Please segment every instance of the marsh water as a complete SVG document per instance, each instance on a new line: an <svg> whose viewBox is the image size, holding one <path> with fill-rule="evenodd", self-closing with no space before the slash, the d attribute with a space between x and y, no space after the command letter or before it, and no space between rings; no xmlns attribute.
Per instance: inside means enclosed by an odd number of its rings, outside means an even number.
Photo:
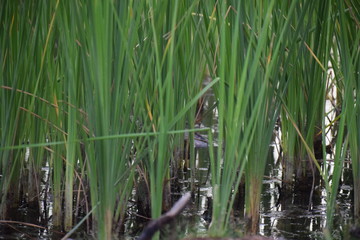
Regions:
<svg viewBox="0 0 360 240"><path fill-rule="evenodd" d="M292 194L285 199L281 199L281 175L280 168L281 162L276 144L272 144L271 150L263 184L262 199L260 209L261 215L259 233L266 236L271 236L277 239L321 239L323 229L326 223L326 193L323 185L316 186L312 198L305 194ZM195 188L191 203L174 223L166 227L162 232L163 239L180 239L184 237L198 236L205 235L211 220L210 208L212 195L210 182L211 176L209 172L210 166L207 148L197 148L195 169L191 169L185 161L178 171L177 178L172 180L172 201L175 202L184 193ZM51 227L51 205L44 202L40 210L44 214L38 215L39 209L33 209L25 204L12 212L13 220L30 224L26 225L15 222L0 223L0 239L59 239L64 235ZM350 239L348 232L353 222L352 207L352 185L351 166L349 161L345 161L338 197L337 208L335 219L335 228L333 234L334 239ZM136 205L130 200L129 211L124 230L126 239L136 239L147 222L136 214ZM232 229L229 235L236 236L241 235L244 229L243 204L240 196L234 207ZM85 227L73 235L72 239L84 239L93 237L87 235ZM43 172L46 179L48 169L44 168ZM331 169L332 162L328 161L327 163ZM42 193L47 191L45 184ZM191 176L195 176L195 180L191 181ZM42 195L43 199L50 196Z"/></svg>
<svg viewBox="0 0 360 240"><path fill-rule="evenodd" d="M259 234L266 236L270 236L276 239L323 239L323 230L326 224L326 192L323 186L316 186L312 198L308 195L302 194L292 194L286 199L281 199L281 174L279 171L280 160L273 157L278 155L276 153L269 156L265 177L263 181L263 188L262 199L260 209L261 214L260 219ZM205 235L210 223L211 219L209 212L209 204L212 194L210 180L208 154L206 149L198 149L195 173L196 178L195 182L196 188L195 194L193 194L192 202L172 225L165 228L162 233L163 239L179 239L186 237L191 237ZM332 233L333 239L352 239L349 234L349 231L353 222L352 205L352 185L351 166L347 161L344 166L337 203L337 209L335 219L334 229ZM245 228L245 222L243 216L244 212L243 203L240 196L234 207L232 229L228 234L230 236L241 236ZM187 192L191 187L191 169L187 169L179 174L179 179L174 183L180 191L173 193L173 199L174 203L180 197L181 193ZM137 218L129 218L127 224L127 239L135 239L145 225L137 223ZM272 150L277 151L273 145ZM327 164L332 165L331 160ZM174 238L174 233L178 237Z"/></svg>

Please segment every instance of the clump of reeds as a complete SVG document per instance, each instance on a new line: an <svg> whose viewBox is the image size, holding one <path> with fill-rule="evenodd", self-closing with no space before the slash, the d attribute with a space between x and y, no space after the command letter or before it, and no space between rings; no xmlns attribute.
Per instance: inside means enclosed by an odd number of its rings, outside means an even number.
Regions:
<svg viewBox="0 0 360 240"><path fill-rule="evenodd" d="M39 207L42 167L49 166L50 188L53 195L53 224L67 231L73 230L81 211L99 239L110 239L122 231L130 197L135 186L147 188L151 217L155 218L170 207L170 167L177 149L184 147L184 132L190 133L190 167L195 169L193 148L197 102L208 89L212 88L216 98L218 118L217 153L213 148L211 131L209 137L213 202L210 235L222 235L230 226L232 209L241 179L245 175L246 216L251 220L251 232L256 231L259 214L261 187L274 125L278 118L281 122L284 176L284 184L292 185L294 173L297 181L309 174L320 173L325 183L328 194L328 225L330 229L343 161L349 144L353 171L356 215L360 215L359 121L359 38L359 9L355 3L330 1L317 2L306 0L287 2L274 0L249 2L241 1L131 1L2 1L0 7L0 21L3 34L0 39L0 142L0 217L8 217L7 211L25 201L34 207ZM316 160L314 154L314 139L320 138L322 155L326 157L325 134L325 104L329 81L334 83L338 91L337 100L341 108L334 156L335 166L332 176ZM330 79L327 72L329 61L333 67L334 79ZM203 87L204 75L208 75L212 80Z"/></svg>

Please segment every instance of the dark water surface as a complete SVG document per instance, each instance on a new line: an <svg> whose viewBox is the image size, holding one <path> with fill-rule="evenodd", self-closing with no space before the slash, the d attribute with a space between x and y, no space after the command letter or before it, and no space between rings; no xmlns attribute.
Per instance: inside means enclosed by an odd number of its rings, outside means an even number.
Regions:
<svg viewBox="0 0 360 240"><path fill-rule="evenodd" d="M260 208L261 214L259 233L265 236L271 236L277 239L323 239L323 229L326 224L326 192L323 186L315 186L313 198L310 203L309 194L293 194L284 199L280 199L281 172L278 160L274 156L270 156L263 183L262 199ZM211 178L208 152L207 148L197 149L196 170L186 167L180 168L176 179L172 180L173 196L173 203L184 193L190 190L192 185L191 176L194 170L195 178L193 182L195 191L191 203L176 221L162 231L163 239L180 239L181 237L200 236L205 234L209 226L211 215L208 207L212 194L210 183ZM65 235L51 228L51 216L47 220L46 216L39 216L37 210L25 205L12 211L13 220L34 224L34 226L15 223L0 223L0 239L59 239ZM334 230L332 234L333 239L351 239L348 233L353 222L351 165L346 161L341 180L337 203ZM125 225L125 239L135 239L147 223L133 214L136 210L135 204L129 203L129 216ZM228 234L234 236L242 234L244 229L243 210L241 203L234 208L233 230ZM74 239L92 239L83 231L79 231L71 237ZM47 229L39 227L48 225ZM329 161L330 169L333 162ZM173 238L169 236L178 236Z"/></svg>
<svg viewBox="0 0 360 240"><path fill-rule="evenodd" d="M261 214L260 219L259 234L266 236L270 236L276 239L300 240L319 239L323 239L323 230L326 224L326 192L323 185L315 186L314 192L311 201L309 193L293 193L285 199L279 199L281 188L281 176L279 159L275 159L274 156L270 156L263 183L263 188L262 199L260 209ZM196 178L195 182L196 190L191 203L172 225L167 227L162 232L163 239L180 239L183 237L188 237L205 235L210 223L211 214L208 214L208 203L211 199L212 193L210 183L209 165L207 149L198 149L197 156L195 174ZM332 233L332 239L357 239L350 237L349 232L350 228L353 223L352 194L352 179L350 165L349 163L345 163L338 196L336 214L334 217L334 229ZM244 228L243 209L242 205L237 202L238 206L234 207L234 217L230 236L238 236L243 234ZM173 182L183 194L191 189L191 169L187 169L180 173L177 180ZM129 231L126 239L134 239L140 232ZM179 193L173 193L174 202L182 195ZM327 167L331 169L332 162L330 160ZM176 233L177 238L170 238ZM138 225L132 222L131 227Z"/></svg>

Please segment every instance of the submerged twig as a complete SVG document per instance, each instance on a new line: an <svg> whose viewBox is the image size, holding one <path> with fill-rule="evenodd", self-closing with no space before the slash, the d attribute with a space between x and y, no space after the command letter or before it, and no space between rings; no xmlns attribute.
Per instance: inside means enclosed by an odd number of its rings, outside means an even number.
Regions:
<svg viewBox="0 0 360 240"><path fill-rule="evenodd" d="M173 220L185 207L190 200L191 196L190 192L187 192L183 197L178 200L170 210L159 218L151 221L146 227L143 231L138 240L151 240L152 236L162 227L166 224Z"/></svg>

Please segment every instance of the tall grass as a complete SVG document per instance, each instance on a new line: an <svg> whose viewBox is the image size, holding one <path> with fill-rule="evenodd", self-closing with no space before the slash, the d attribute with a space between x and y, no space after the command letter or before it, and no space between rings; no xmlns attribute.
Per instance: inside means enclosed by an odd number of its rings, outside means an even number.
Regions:
<svg viewBox="0 0 360 240"><path fill-rule="evenodd" d="M151 131L160 132L156 138L145 138L150 151L146 154L145 165L149 175L151 198L151 217L157 217L165 210L169 209L169 189L170 177L169 170L170 160L173 156L176 149L182 149L184 144L183 137L170 135L169 131L194 127L196 101L218 80L215 79L202 89L202 84L206 60L206 55L201 47L199 38L200 24L203 20L192 14L199 1L187 2L179 2L155 1L150 4L150 12L153 18L149 19L149 26L145 29L147 36L146 45L140 47L139 52L148 52L142 57L147 58L151 56L151 62L143 71L147 73L141 79L149 85L140 87L146 89L144 101L147 111L143 121L148 124L147 129ZM192 158L192 168L194 173L193 153ZM188 68L189 64L197 67Z"/></svg>
<svg viewBox="0 0 360 240"><path fill-rule="evenodd" d="M75 2L63 5L62 18L59 23L63 30L70 33L64 40L62 47L64 52L65 66L68 85L67 91L69 104L68 123L73 135L69 135L69 145L73 140L72 136L76 136L76 124L75 120L76 112L71 106L83 101L85 111L87 115L86 122L89 129L88 137L104 136L103 140L84 143L85 147L87 171L89 180L91 204L92 207L98 206L93 217L94 222L97 223L97 233L100 239L111 239L115 224L122 224L126 208L126 203L132 188L132 177L134 171L127 171L133 167L130 155L132 145L131 138L118 138L108 139L107 136L134 132L135 121L131 121L135 92L131 91L129 82L132 77L133 67L131 61L136 41L127 41L125 33L135 34L135 30L131 29L131 24L125 25L129 19L130 11L125 15L123 2L116 5L109 1L86 4ZM67 171L69 168L69 176L66 174L70 186L65 192L65 208L71 210L73 170L71 165L75 163L74 154L75 148L67 148ZM65 222L65 226L71 226L71 222ZM139 21L140 15L132 21ZM129 38L135 38L129 34ZM69 191L69 197L66 196ZM68 212L70 218L71 212Z"/></svg>
<svg viewBox="0 0 360 240"><path fill-rule="evenodd" d="M251 232L255 231L259 214L259 209L262 180L267 159L268 148L280 105L280 100L286 85L285 78L279 66L286 57L284 49L287 44L293 42L291 38L287 39L287 33L290 29L289 20L292 16L295 5L275 4L276 2L247 4L234 2L228 5L223 3L216 7L220 46L217 60L216 70L220 77L220 84L216 91L219 99L219 148L224 147L224 152L218 151L217 161L213 161L212 181L214 192L213 233L220 234L228 228L231 209L242 174L245 167L246 191L246 213L251 223ZM290 7L289 15L285 17L281 11ZM272 13L278 11L281 16L277 18Z"/></svg>
<svg viewBox="0 0 360 240"><path fill-rule="evenodd" d="M328 219L330 227L343 160L349 143L353 165L354 188L359 189L359 131L357 131L359 90L359 8L355 3L330 1L318 2L305 0L288 2L270 1L159 1L105 1L5 1L1 2L0 19L2 33L0 41L0 136L0 186L2 193L0 201L0 217L8 218L7 210L18 205L25 195L31 206L39 208L42 167L50 166L51 188L53 196L53 224L69 232L82 212L86 219L90 216L98 239L111 239L121 231L127 214L128 202L134 188L144 183L151 203L151 217L156 218L170 207L170 166L176 166L176 152L184 147L184 132L190 133L190 157L193 181L195 176L193 140L197 102L208 89L212 88L216 96L218 117L218 148L216 154L210 146L211 178L214 199L210 235L222 235L229 229L231 212L239 184L245 173L246 191L246 215L251 221L251 231L255 232L258 224L261 187L274 125L280 114L284 156L284 183L291 183L296 169L296 180L320 170L328 193ZM339 99L343 99L335 152L335 170L332 176L322 171L313 154L313 138L322 132L323 153L325 157L325 108L328 61L334 66L335 77L339 85ZM359 215L360 190L355 192L355 213ZM203 80L208 74L212 81L204 87Z"/></svg>
<svg viewBox="0 0 360 240"><path fill-rule="evenodd" d="M359 131L358 127L359 121L359 71L359 57L360 51L358 46L360 42L359 26L359 6L355 2L335 3L333 7L339 9L339 13L336 19L337 26L335 32L336 41L337 45L333 48L338 54L334 55L339 57L339 62L334 59L335 73L337 79L344 83L344 88L341 118L339 129L339 134L337 144L335 159L335 167L330 199L328 206L328 227L331 228L332 224L332 215L335 204L337 191L341 174L341 168L343 160L346 154L347 144L349 144L352 167L354 187L354 214L357 219L360 215L360 191L359 153ZM340 140L344 137L344 145Z"/></svg>
<svg viewBox="0 0 360 240"><path fill-rule="evenodd" d="M331 4L327 3L314 3L306 2L307 9L306 12L299 12L298 15L304 16L298 20L304 22L301 24L296 23L298 30L293 32L301 38L292 45L295 51L293 55L292 62L293 66L287 72L289 82L285 99L285 104L306 142L302 142L291 122L284 113L281 122L283 131L282 138L283 142L285 159L284 163L285 173L284 178L285 184L291 188L291 183L293 180L293 174L296 174L296 180L303 183L299 184L306 184L308 176L319 170L315 166L314 162L307 150L308 147L314 152L313 145L314 141L325 142L321 136L322 122L325 117L325 95L328 76L325 67L329 59L330 50L332 46L332 31L333 21L331 18ZM327 9L319 14L315 9ZM303 161L303 159L308 159L308 161Z"/></svg>
<svg viewBox="0 0 360 240"><path fill-rule="evenodd" d="M52 80L47 69L48 64L46 60L52 58L52 50L48 46L52 43L51 32L52 25L48 26L46 22L50 22L52 5L50 4L39 5L32 2L20 2L10 4L2 3L2 13L1 18L3 29L3 35L1 43L1 100L2 107L1 116L1 146L11 146L37 142L46 140L46 134L51 124L47 120L47 111L50 105L46 101L48 90L42 87L48 79ZM40 172L44 162L44 149L37 149L29 152L29 156L24 157L25 150L9 150L1 150L1 158L2 166L0 171L2 175L0 184L2 191L0 216L6 216L7 209L15 206L21 199L20 190L28 193L26 199L31 206L38 207L39 195Z"/></svg>
<svg viewBox="0 0 360 240"><path fill-rule="evenodd" d="M78 85L68 88L69 97L74 89L84 89L74 101L83 102L88 116L86 120L90 130L89 136L105 136L104 140L85 143L92 205L97 206L95 219L98 223L98 234L100 238L111 238L114 224L121 225L125 214L127 198L131 194L134 171L134 163L141 161L149 178L146 182L150 183L151 214L156 219L168 206L169 196L165 189L170 178L168 168L175 144L169 131L176 126L185 127L185 115L204 91L199 93L203 71L197 68L188 70L183 66L198 59L203 62L195 48L184 51L193 30L185 26L195 26L191 20L191 11L197 2L191 4L162 2L137 3L129 2L113 3L108 2L83 5L76 2L69 6L77 14L70 14L66 11L62 12L67 21L61 19L59 23L63 30L71 29L68 39L64 39L64 50L69 53L66 63L72 65L66 68L70 79L75 77L74 81L81 80ZM106 139L107 136L139 131L144 132L156 132L156 136L146 136L135 139L130 138ZM72 68L81 70L77 74L70 72ZM149 16L144 17L143 12L149 12ZM199 91L193 91L197 84ZM182 66L182 70L174 67ZM135 158L130 153L136 153ZM66 47L69 43L73 47ZM182 15L177 15L178 10Z"/></svg>

